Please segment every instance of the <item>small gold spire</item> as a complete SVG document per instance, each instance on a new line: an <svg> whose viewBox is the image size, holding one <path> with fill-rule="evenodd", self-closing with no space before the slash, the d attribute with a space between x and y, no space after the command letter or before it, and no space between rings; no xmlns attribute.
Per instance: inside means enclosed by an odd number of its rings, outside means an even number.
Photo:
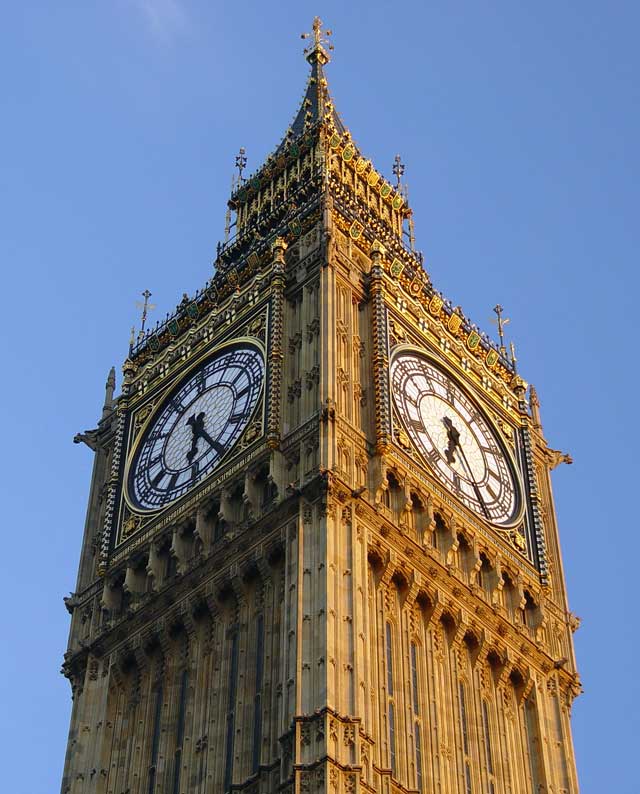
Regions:
<svg viewBox="0 0 640 794"><path fill-rule="evenodd" d="M516 357L515 350L515 346L513 342L514 341L510 342L511 361L514 371L516 371L517 358Z"/></svg>
<svg viewBox="0 0 640 794"><path fill-rule="evenodd" d="M400 154L396 154L394 160L393 169L393 173L396 178L396 189L400 192L402 184L402 177L405 171L405 165L402 163Z"/></svg>
<svg viewBox="0 0 640 794"><path fill-rule="evenodd" d="M540 411L540 404L536 389L531 384L530 389L530 401L531 413L533 421L534 427L541 430L542 426L541 424Z"/></svg>
<svg viewBox="0 0 640 794"><path fill-rule="evenodd" d="M144 299L144 303L137 301L136 304L137 308L142 309L141 320L141 328L138 337L138 341L140 341L144 335L148 312L156 308L156 304L149 303L149 299L153 294L146 288L145 291L141 293Z"/></svg>
<svg viewBox="0 0 640 794"><path fill-rule="evenodd" d="M235 166L238 170L238 178L237 183L238 187L242 185L244 181L243 175L243 171L247 164L246 151L244 147L240 147L239 152L235 159Z"/></svg>

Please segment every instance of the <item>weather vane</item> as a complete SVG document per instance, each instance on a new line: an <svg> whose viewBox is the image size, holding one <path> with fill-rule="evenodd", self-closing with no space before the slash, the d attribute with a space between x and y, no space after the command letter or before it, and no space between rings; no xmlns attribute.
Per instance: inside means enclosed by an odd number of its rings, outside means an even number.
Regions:
<svg viewBox="0 0 640 794"><path fill-rule="evenodd" d="M400 154L396 154L394 160L393 169L393 173L396 178L396 188L400 188L401 183L401 179L404 174L405 170L405 165L402 163Z"/></svg>
<svg viewBox="0 0 640 794"><path fill-rule="evenodd" d="M306 55L316 50L323 49L323 45L326 45L329 50L333 50L335 48L327 40L332 34L332 30L328 29L322 30L322 21L319 17L315 17L313 23L311 33L302 33L300 38L305 39L313 38L314 40L313 47L307 47L304 51Z"/></svg>
<svg viewBox="0 0 640 794"><path fill-rule="evenodd" d="M498 303L493 310L497 316L497 319L491 321L497 324L497 328L500 341L500 352L504 358L506 356L506 349L504 343L504 326L510 322L510 318L502 318L503 307Z"/></svg>
<svg viewBox="0 0 640 794"><path fill-rule="evenodd" d="M247 164L246 151L244 147L241 147L238 154L235 159L235 166L238 170L238 185L240 185L244 182L243 175L243 171Z"/></svg>
<svg viewBox="0 0 640 794"><path fill-rule="evenodd" d="M137 301L136 304L137 308L142 309L141 320L141 329L138 335L138 341L144 336L145 328L148 312L156 308L156 305L148 302L152 294L147 288L145 291L141 293L144 299L144 303Z"/></svg>

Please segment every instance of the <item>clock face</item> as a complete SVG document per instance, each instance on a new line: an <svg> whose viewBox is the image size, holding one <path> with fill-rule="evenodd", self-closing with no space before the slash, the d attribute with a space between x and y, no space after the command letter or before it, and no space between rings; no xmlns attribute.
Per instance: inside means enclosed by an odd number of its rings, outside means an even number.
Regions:
<svg viewBox="0 0 640 794"><path fill-rule="evenodd" d="M390 372L393 397L397 411L409 436L437 478L469 508L494 524L508 526L517 522L522 511L522 501L518 479L512 459L489 420L452 377L428 358L415 351L400 351L392 360Z"/></svg>
<svg viewBox="0 0 640 794"><path fill-rule="evenodd" d="M127 485L129 501L140 510L157 510L180 497L211 473L232 449L249 423L261 393L264 379L264 359L258 348L248 343L239 343L220 349L199 365L165 398L148 423L130 461Z"/></svg>

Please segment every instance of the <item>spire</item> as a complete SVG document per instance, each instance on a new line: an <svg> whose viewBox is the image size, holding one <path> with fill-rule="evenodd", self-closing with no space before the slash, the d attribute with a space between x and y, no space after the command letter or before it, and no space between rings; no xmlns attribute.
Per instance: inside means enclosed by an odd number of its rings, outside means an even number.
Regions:
<svg viewBox="0 0 640 794"><path fill-rule="evenodd" d="M541 430L542 426L541 424L540 411L540 404L537 392L533 385L530 385L530 400L531 412L533 423L535 428Z"/></svg>
<svg viewBox="0 0 640 794"><path fill-rule="evenodd" d="M300 34L302 39L308 39L313 38L313 44L304 49L306 59L311 66L304 97L299 109L283 140L276 150L276 154L283 150L287 144L298 137L311 126L329 116L337 130L341 135L346 129L335 110L329 93L327 80L324 74L323 67L330 62L329 50L333 50L333 45L328 43L327 38L332 35L332 30L322 30L322 22L319 17L315 17L312 28L312 32Z"/></svg>
<svg viewBox="0 0 640 794"><path fill-rule="evenodd" d="M105 386L105 399L102 414L103 419L109 416L113 410L114 402L113 397L116 385L115 372L115 367L111 367Z"/></svg>

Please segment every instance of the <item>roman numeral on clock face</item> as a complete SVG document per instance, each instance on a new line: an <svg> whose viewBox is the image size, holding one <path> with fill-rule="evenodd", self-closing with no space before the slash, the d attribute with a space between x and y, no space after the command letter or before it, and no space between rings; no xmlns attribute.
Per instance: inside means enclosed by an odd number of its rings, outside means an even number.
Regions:
<svg viewBox="0 0 640 794"><path fill-rule="evenodd" d="M431 464L435 466L438 462L441 456L439 450L432 448L427 454L427 459Z"/></svg>

